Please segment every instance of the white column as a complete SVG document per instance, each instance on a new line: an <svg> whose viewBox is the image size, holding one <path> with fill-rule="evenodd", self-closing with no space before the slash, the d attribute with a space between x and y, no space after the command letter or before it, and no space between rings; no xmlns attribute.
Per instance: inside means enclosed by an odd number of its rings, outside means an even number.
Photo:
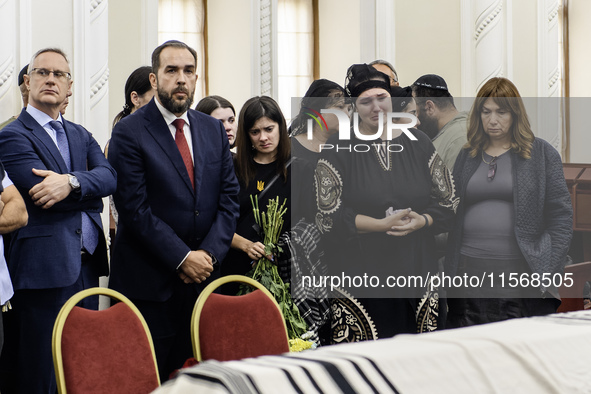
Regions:
<svg viewBox="0 0 591 394"><path fill-rule="evenodd" d="M559 22L560 0L538 0L538 10L538 114L536 135L550 142L558 151L562 153L562 121L560 108L561 84L561 70L560 31L561 27Z"/></svg>
<svg viewBox="0 0 591 394"><path fill-rule="evenodd" d="M252 0L252 43L253 43L251 55L252 65L252 75L251 88L253 96L260 95L266 95L277 98L277 28L276 24L277 20L277 0Z"/></svg>
<svg viewBox="0 0 591 394"><path fill-rule="evenodd" d="M394 0L376 0L375 9L375 59L381 59L391 62L396 69L395 46L395 29Z"/></svg>
<svg viewBox="0 0 591 394"><path fill-rule="evenodd" d="M395 60L395 17L394 12L395 4L393 0L364 0L359 2L360 28L360 49L361 61L367 63L377 59L385 60L391 63L396 67Z"/></svg>
<svg viewBox="0 0 591 394"><path fill-rule="evenodd" d="M510 0L461 0L462 40L462 97L474 97L481 86L490 78L501 76L512 78L512 37Z"/></svg>
<svg viewBox="0 0 591 394"><path fill-rule="evenodd" d="M108 79L109 75L108 60L108 0L75 0L73 4L74 31L73 40L73 69L75 89L75 94L71 97L75 102L74 121L86 127L94 136L103 148L110 135L110 126L108 96Z"/></svg>
<svg viewBox="0 0 591 394"><path fill-rule="evenodd" d="M143 64L151 65L151 54L158 45L158 0L142 0L141 3L140 27L141 31L141 56Z"/></svg>
<svg viewBox="0 0 591 394"><path fill-rule="evenodd" d="M367 63L376 59L376 0L359 1L360 34L360 52L361 62Z"/></svg>
<svg viewBox="0 0 591 394"><path fill-rule="evenodd" d="M18 114L18 96L16 96L14 87L17 85L17 76L20 69L17 59L17 55L15 45L17 41L18 25L18 21L16 13L16 0L0 0L0 38L0 77L0 124L6 120L11 116Z"/></svg>

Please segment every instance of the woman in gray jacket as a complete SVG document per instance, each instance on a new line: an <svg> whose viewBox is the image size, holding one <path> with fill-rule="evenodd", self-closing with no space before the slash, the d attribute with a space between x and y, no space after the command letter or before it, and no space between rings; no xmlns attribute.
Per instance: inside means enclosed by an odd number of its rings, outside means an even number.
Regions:
<svg viewBox="0 0 591 394"><path fill-rule="evenodd" d="M557 289L564 279L562 275L572 235L572 208L559 154L549 143L534 136L520 95L514 84L506 78L492 78L479 90L470 115L468 133L468 142L456 161L453 174L461 201L457 211L456 222L448 243L445 274L473 278L465 287L450 289L449 310L447 327L459 327L526 316L541 315L555 312L560 303Z"/></svg>

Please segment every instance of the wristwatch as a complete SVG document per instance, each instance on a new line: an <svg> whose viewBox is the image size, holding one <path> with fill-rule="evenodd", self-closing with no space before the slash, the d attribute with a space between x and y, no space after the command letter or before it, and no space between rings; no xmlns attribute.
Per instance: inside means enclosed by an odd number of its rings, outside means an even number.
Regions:
<svg viewBox="0 0 591 394"><path fill-rule="evenodd" d="M75 191L79 190L80 188L80 184L76 176L69 174L68 173L69 184L72 190Z"/></svg>

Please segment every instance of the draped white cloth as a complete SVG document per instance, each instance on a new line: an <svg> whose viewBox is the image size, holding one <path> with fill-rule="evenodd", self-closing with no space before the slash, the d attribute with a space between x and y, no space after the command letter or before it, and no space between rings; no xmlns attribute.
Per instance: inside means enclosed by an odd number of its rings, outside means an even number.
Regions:
<svg viewBox="0 0 591 394"><path fill-rule="evenodd" d="M589 362L591 351L591 310L542 317L517 319L484 325L417 335L400 335L390 339L332 346L295 354L262 357L222 363L211 361L183 370L177 378L163 385L154 393L314 393L318 392L333 393L345 392L364 393L406 393L591 393L591 370Z"/></svg>

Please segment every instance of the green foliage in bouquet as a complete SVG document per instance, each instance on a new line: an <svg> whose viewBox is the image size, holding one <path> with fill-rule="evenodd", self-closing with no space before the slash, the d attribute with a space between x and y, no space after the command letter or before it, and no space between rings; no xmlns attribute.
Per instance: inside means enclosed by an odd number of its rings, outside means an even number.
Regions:
<svg viewBox="0 0 591 394"><path fill-rule="evenodd" d="M279 305L286 323L288 334L291 339L300 338L307 330L307 326L300 314L299 310L292 300L290 293L289 284L284 283L279 274L276 265L264 256L255 265L246 275L256 280L268 289L274 297ZM269 200L266 212L260 212L258 202L258 197L250 195L252 206L256 223L259 227L265 248L265 256L276 256L283 251L277 244L281 233L284 221L282 216L287 212L286 199L280 207L279 202L279 197ZM250 286L244 284L240 286L239 295L247 294L253 290Z"/></svg>

